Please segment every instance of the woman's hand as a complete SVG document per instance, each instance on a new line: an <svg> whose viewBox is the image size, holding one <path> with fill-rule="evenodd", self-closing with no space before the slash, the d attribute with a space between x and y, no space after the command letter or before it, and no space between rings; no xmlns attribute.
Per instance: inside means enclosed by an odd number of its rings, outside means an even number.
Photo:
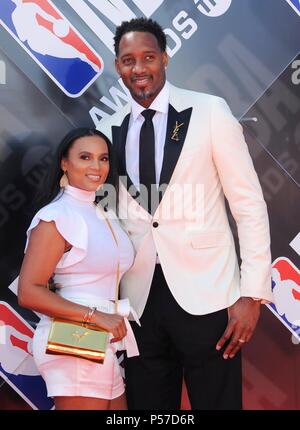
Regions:
<svg viewBox="0 0 300 430"><path fill-rule="evenodd" d="M109 332L113 335L112 343L119 341L125 337L127 333L127 330L124 319L123 317L117 314L110 314L98 311L97 311L93 322L99 327Z"/></svg>

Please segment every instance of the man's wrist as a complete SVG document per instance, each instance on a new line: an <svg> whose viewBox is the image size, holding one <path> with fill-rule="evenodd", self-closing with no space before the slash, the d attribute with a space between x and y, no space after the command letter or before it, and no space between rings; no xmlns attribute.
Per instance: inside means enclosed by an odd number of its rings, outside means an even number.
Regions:
<svg viewBox="0 0 300 430"><path fill-rule="evenodd" d="M252 300L261 304L267 304L271 303L270 301L260 298L248 296L242 296L243 298L247 298L252 299Z"/></svg>

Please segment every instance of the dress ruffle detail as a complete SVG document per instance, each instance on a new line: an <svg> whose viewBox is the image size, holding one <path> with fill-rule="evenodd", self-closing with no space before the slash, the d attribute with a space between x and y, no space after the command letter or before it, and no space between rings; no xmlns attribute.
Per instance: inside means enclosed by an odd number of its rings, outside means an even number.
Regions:
<svg viewBox="0 0 300 430"><path fill-rule="evenodd" d="M71 250L65 253L55 267L59 269L71 266L83 260L87 254L88 238L88 229L83 217L78 213L72 210L65 205L61 205L59 201L53 202L39 210L33 219L27 231L27 240L25 248L25 253L27 248L29 239L31 232L39 223L42 220L46 222L54 221L58 231L65 240L72 246Z"/></svg>

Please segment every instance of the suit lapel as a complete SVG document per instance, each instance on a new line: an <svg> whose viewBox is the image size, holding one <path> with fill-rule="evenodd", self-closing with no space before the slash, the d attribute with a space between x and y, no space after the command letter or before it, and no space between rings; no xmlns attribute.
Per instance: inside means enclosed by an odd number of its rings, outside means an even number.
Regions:
<svg viewBox="0 0 300 430"><path fill-rule="evenodd" d="M118 163L118 171L119 175L124 176L126 175L126 161L125 152L126 138L128 129L130 114L127 114L124 119L121 125L119 126L112 126L112 138L114 147L117 155Z"/></svg>
<svg viewBox="0 0 300 430"><path fill-rule="evenodd" d="M123 120L122 124L119 126L112 126L112 139L114 147L116 151L118 164L118 173L123 184L126 188L132 198L137 199L139 196L139 192L134 185L130 177L127 172L126 163L126 150L125 150L128 128L130 116L130 113L128 113Z"/></svg>
<svg viewBox="0 0 300 430"><path fill-rule="evenodd" d="M169 184L170 181L181 152L186 136L189 124L192 111L192 107L186 109L180 112L178 112L170 103L169 106L167 128L166 137L164 149L164 155L162 169L160 179L160 185ZM160 197L159 201L161 201L163 193L159 193Z"/></svg>
<svg viewBox="0 0 300 430"><path fill-rule="evenodd" d="M182 150L188 129L192 111L192 106L182 111L177 111L170 103L169 105L167 127L164 151L164 156L159 185L168 185L170 181ZM136 199L141 206L147 211L147 207L146 206L140 197L140 194L132 182L127 172L126 165L126 150L125 150L130 114L129 112L124 118L120 126L112 126L112 136L113 144L116 150L118 162L118 171L122 182L133 199ZM162 187L163 191L159 193L159 203L161 202L164 192L164 187Z"/></svg>

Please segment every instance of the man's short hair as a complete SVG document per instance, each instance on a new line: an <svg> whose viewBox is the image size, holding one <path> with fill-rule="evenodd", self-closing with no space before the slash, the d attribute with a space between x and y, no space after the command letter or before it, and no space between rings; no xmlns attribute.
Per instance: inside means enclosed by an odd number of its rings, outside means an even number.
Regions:
<svg viewBox="0 0 300 430"><path fill-rule="evenodd" d="M157 22L150 19L145 18L141 17L142 18L135 18L128 21L123 21L120 26L116 27L116 32L114 38L114 42L115 53L117 57L119 53L119 47L120 41L123 35L130 32L136 31L141 32L145 32L153 34L157 40L159 48L162 52L166 52L166 36L161 26Z"/></svg>

